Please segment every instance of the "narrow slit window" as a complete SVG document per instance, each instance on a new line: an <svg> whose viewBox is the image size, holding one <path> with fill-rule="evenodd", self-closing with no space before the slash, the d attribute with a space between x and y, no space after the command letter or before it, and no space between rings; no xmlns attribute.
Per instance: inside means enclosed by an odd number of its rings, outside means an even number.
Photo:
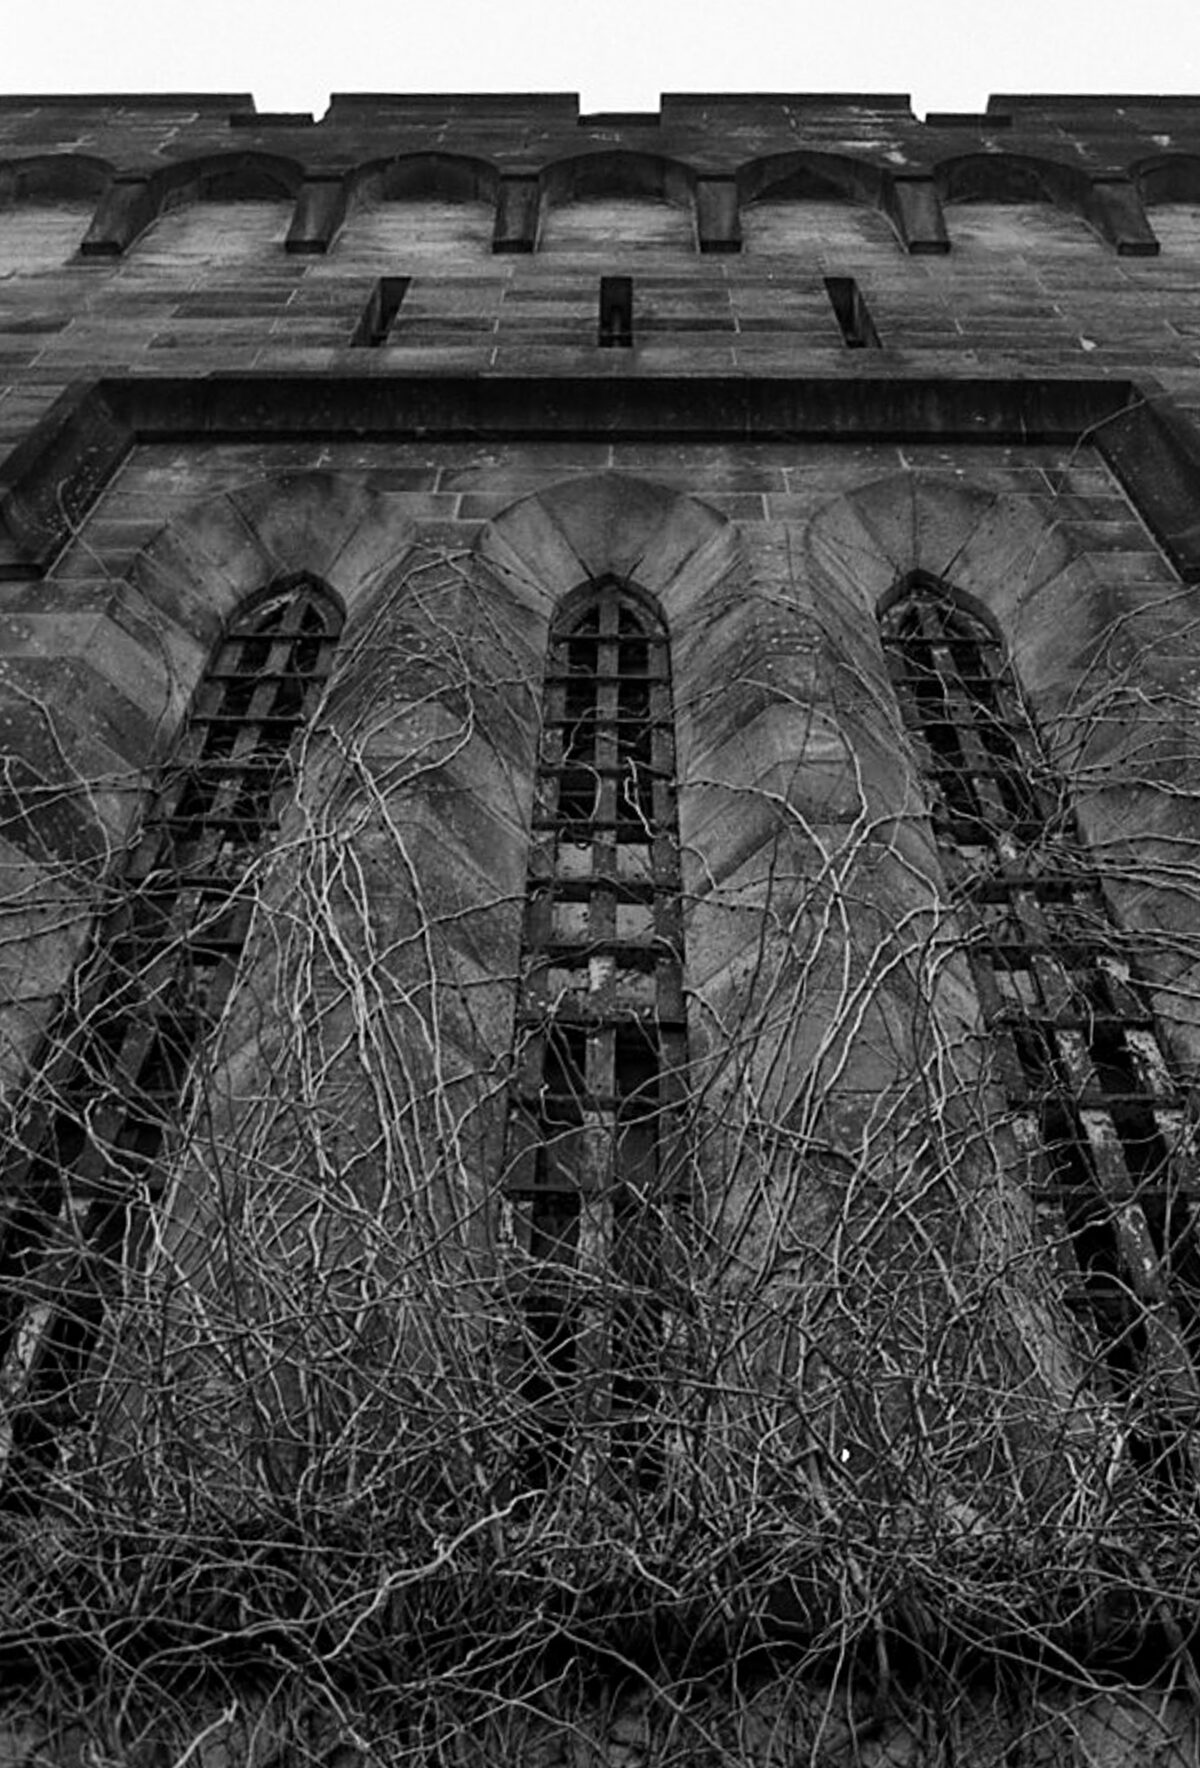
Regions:
<svg viewBox="0 0 1200 1768"><path fill-rule="evenodd" d="M33 1504L64 1427L80 1421L77 1399L104 1314L136 1252L148 1205L162 1192L173 1138L185 1107L189 1073L228 996L249 930L253 902L246 886L249 864L270 837L290 755L328 672L341 618L322 588L301 578L256 599L240 611L210 660L174 758L166 769L124 872L116 905L103 924L40 1061L4 1158L4 1189L10 1201L0 1238L0 1380L8 1424L0 1445L4 1504Z"/></svg>
<svg viewBox="0 0 1200 1768"><path fill-rule="evenodd" d="M1042 1152L1038 1212L1067 1265L1068 1297L1090 1320L1101 1356L1118 1386L1136 1374L1148 1354L1147 1309L1164 1294L1173 1308L1180 1344L1200 1369L1200 1246L1191 1191L1177 1151L1184 1139L1184 1103L1160 1044L1146 993L1131 972L1129 946L1113 922L1099 876L1075 827L1067 795L1048 757L996 635L987 622L936 581L917 578L905 584L881 615L882 636L900 708L925 779L929 810L968 931L971 960L1015 1117L1027 1126L1024 1141Z"/></svg>
<svg viewBox="0 0 1200 1768"><path fill-rule="evenodd" d="M825 282L826 291L845 344L848 348L880 348L881 342L864 296L856 280L851 277L826 277Z"/></svg>
<svg viewBox="0 0 1200 1768"><path fill-rule="evenodd" d="M522 1043L521 1072L510 1115L505 1189L527 1270L521 1382L525 1478L542 1485L568 1463L582 1434L606 1439L604 1460L640 1485L654 1483L661 1465L663 1427L658 1411L664 1245L685 1199L679 1154L679 1114L685 1058L672 704L667 637L661 621L640 597L611 579L569 602L551 634L519 1007Z"/></svg>
<svg viewBox="0 0 1200 1768"><path fill-rule="evenodd" d="M600 280L598 342L601 347L631 347L633 343L633 279L629 276L605 276Z"/></svg>
<svg viewBox="0 0 1200 1768"><path fill-rule="evenodd" d="M352 347L380 347L386 342L399 313L401 306L411 284L411 278L394 276L379 279L372 290L351 340Z"/></svg>

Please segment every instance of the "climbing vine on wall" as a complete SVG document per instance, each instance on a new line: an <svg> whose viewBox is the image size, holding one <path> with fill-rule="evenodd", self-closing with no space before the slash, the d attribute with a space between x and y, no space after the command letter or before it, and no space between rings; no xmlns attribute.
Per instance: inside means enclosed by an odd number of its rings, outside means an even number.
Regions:
<svg viewBox="0 0 1200 1768"><path fill-rule="evenodd" d="M679 741L680 912L646 922L655 886L613 887L629 938L568 910L580 891L556 874L560 922L531 948L529 836L546 763L546 606L473 554L427 549L349 630L241 871L236 904L248 917L236 983L190 1061L153 1158L137 1171L108 1157L103 1110L128 1079L109 1069L94 1101L63 1065L105 1029L105 993L74 985L7 1117L10 1145L28 1155L33 1125L69 1112L97 1159L50 1209L44 1182L10 1235L8 1409L34 1409L24 1455L10 1451L0 1524L1 1644L29 1749L64 1762L82 1726L96 1761L724 1764L1068 1760L1117 1682L1142 1748L1168 1747L1195 1688L1194 1368L1178 1298L1190 1298L1191 1146L1182 1107L1163 1158L1063 1205L1066 1137L1005 1085L1012 1028L978 994L983 918L939 827L920 750L946 709L905 721L873 633L858 651L750 576L738 589L761 645L729 652L728 701L787 707L789 752L734 780L718 745ZM1111 707L1112 674L1101 698L1085 680L1046 727L1004 686L1044 806L995 866L1063 866L1065 820L1097 789L1090 738ZM585 1012L554 1016L584 970L597 996L641 939L681 940L689 1041L668 1042L670 1083L645 1090L634 1034L663 1013L661 991L606 1028L613 1100L601 1088ZM1088 912L1148 1003L1167 947L1186 976L1187 939L1161 930L1148 958L1122 917L1131 892L1192 900L1191 853L1158 861L1084 854L1072 831ZM127 858L60 864L53 888L110 941L100 959L133 991L140 947L111 939L112 914L155 907ZM1138 789L1168 792L1193 755L1155 756L1152 732L1193 744L1190 701L1133 648L1116 687L1135 697ZM567 1257L551 1206L522 1227L518 1097L583 1186ZM70 1380L26 1390L39 1318L86 1319L89 1351ZM1091 1248L1142 1231L1156 1276ZM691 733L709 702L676 664L677 717ZM121 1236L86 1242L82 1210L126 1209ZM1078 1094L1080 1160L1105 1142ZM1160 1057L1173 1100L1185 1080L1167 1028ZM620 792L622 701L606 710ZM610 766L570 736L563 765ZM604 1191L621 1158L625 1218ZM1169 1247L1151 1206L1169 1185ZM539 963L539 1018L521 1021ZM765 667L786 655L792 687Z"/></svg>

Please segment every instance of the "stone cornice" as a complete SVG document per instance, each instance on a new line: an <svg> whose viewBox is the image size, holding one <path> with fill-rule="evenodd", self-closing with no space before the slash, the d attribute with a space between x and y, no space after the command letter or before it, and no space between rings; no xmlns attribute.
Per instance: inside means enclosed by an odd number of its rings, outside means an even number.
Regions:
<svg viewBox="0 0 1200 1768"><path fill-rule="evenodd" d="M165 441L516 440L528 442L591 439L688 443L920 441L1092 445L1106 460L1183 578L1200 582L1200 433L1151 379L878 377L478 376L250 373L202 377L114 376L80 382L65 391L0 469L0 511L4 524L0 576L12 579L45 573L132 447Z"/></svg>

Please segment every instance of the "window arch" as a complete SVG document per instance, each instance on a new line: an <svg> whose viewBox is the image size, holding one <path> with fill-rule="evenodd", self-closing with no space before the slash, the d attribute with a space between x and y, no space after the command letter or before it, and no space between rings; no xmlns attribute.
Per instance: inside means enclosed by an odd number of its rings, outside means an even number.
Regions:
<svg viewBox="0 0 1200 1768"><path fill-rule="evenodd" d="M648 599L610 577L566 599L551 629L527 901L519 1011L519 1071L510 1118L505 1190L516 1238L529 1259L521 1391L529 1411L530 1477L544 1481L569 1432L589 1423L608 1433L610 1456L633 1467L642 1484L655 1478L657 1388L665 1237L684 1192L677 1137L686 1049L682 988L681 911L669 646L664 622Z"/></svg>
<svg viewBox="0 0 1200 1768"><path fill-rule="evenodd" d="M76 1421L78 1389L109 1297L136 1256L147 1204L163 1191L165 1156L179 1119L192 1062L221 1012L247 939L253 903L246 886L249 864L271 831L286 763L328 673L341 622L340 611L322 585L301 576L278 584L241 607L211 655L180 742L163 776L101 926L20 1108L4 1161L4 1208L0 1229L0 1466L13 1472L9 1501L30 1501L64 1426Z"/></svg>
<svg viewBox="0 0 1200 1768"><path fill-rule="evenodd" d="M938 580L918 575L905 580L880 608L881 633L897 698L926 783L930 815L968 928L974 972L1018 1129L1041 1168L1038 1209L1068 1263L1069 1297L1089 1314L1112 1376L1124 1381L1147 1359L1178 1361L1182 1346L1200 1368L1200 1256L1182 1158L1185 1107L1157 1036L1149 1001L1134 972L1137 954L1112 918L1096 868L1078 833L1063 779L1055 773L991 622ZM1169 1302L1180 1331L1151 1340L1150 1309Z"/></svg>

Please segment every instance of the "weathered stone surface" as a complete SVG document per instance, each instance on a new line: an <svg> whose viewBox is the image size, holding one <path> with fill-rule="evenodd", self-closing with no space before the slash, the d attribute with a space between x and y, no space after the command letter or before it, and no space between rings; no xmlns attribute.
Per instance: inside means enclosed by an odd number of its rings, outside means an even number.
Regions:
<svg viewBox="0 0 1200 1768"><path fill-rule="evenodd" d="M122 1554L190 1596L210 1538L262 1522L240 1608L215 1588L221 1695L187 1685L144 1713L132 1697L86 1727L14 1710L0 1760L234 1763L425 1761L583 1768L721 1762L1145 1764L1196 1757L1179 1679L1135 1698L1118 1681L1186 1663L1195 1594L1164 1619L1153 1571L1122 1559L1127 1530L1168 1561L1196 1547L1185 1491L1129 1470L1129 1442L1156 1454L1125 1393L1047 1321L1071 1275L1069 1230L1036 1238L1037 1162L988 1056L959 900L877 634L879 604L913 572L957 589L1011 656L1063 789L1062 819L1102 862L1115 946L1135 952L1178 1083L1200 1074L1196 901L1200 536L1200 129L1190 100L1000 100L983 116L916 120L900 98L669 96L655 114L582 118L570 97L338 97L323 120L255 115L245 96L0 101L0 440L6 448L0 563L0 1081L12 1105L55 1037L100 890L122 902L122 860L216 641L244 600L307 573L346 610L334 675L241 886L252 922L243 965L191 1096L177 1095L167 1201L129 1225L127 1321L95 1355L112 1373L94 1439L77 1424L47 1521L18 1519L14 1579L66 1573L38 1652L79 1621L70 1687L125 1648L130 1618L92 1620ZM656 599L671 638L689 1059L685 1106L696 1240L670 1327L687 1381L668 1469L628 1503L607 1459L590 1468L581 1530L573 1492L513 1493L521 1267L500 1195L510 1088L535 1027L517 1023L549 620L564 595L607 573ZM304 1636L311 1682L336 1665L339 1724L262 1692L286 1658L266 1567L277 1534L288 1575L363 1541L367 1572ZM474 1588L551 1642L535 1673L485 1665L485 1712L461 1713L475 1643L454 1605ZM634 343L600 350L595 334L599 274L634 278ZM824 278L855 279L883 348L845 349ZM606 1603L620 1651L575 1692L561 1669ZM370 290L383 275L408 281L387 340L350 347ZM963 1586L989 1594L1018 1565L982 1627L954 1615ZM436 1624L408 1632L402 1599L435 1588ZM466 1648L407 1700L442 1633ZM370 1632L370 1711L357 1705L352 1658ZM1022 1493L1049 1493L1024 1562ZM127 1549L105 1506L158 1536ZM427 1736L422 1701L436 1682L451 1704ZM28 1257L19 1244L3 1268L5 1302ZM1039 1638L1037 1601L1072 1618ZM1072 1687L1044 1670L1079 1649Z"/></svg>

